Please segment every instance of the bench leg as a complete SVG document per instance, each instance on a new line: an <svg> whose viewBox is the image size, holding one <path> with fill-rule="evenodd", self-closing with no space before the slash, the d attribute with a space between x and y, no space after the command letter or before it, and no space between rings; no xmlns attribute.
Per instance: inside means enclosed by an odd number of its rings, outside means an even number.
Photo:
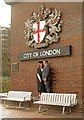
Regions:
<svg viewBox="0 0 84 120"><path fill-rule="evenodd" d="M19 104L19 107L21 107L21 101Z"/></svg>
<svg viewBox="0 0 84 120"><path fill-rule="evenodd" d="M65 111L65 107L64 105L62 112L63 115Z"/></svg>
<svg viewBox="0 0 84 120"><path fill-rule="evenodd" d="M27 103L30 103L26 101L26 104L27 108L30 108L30 105Z"/></svg>
<svg viewBox="0 0 84 120"><path fill-rule="evenodd" d="M41 107L43 106L39 105L39 107L38 111L41 112Z"/></svg>
<svg viewBox="0 0 84 120"><path fill-rule="evenodd" d="M28 102L27 104L27 100L26 103L27 109L29 107Z"/></svg>
<svg viewBox="0 0 84 120"><path fill-rule="evenodd" d="M5 108L6 101L4 101L4 106Z"/></svg>
<svg viewBox="0 0 84 120"><path fill-rule="evenodd" d="M71 107L69 106L70 114L71 112Z"/></svg>

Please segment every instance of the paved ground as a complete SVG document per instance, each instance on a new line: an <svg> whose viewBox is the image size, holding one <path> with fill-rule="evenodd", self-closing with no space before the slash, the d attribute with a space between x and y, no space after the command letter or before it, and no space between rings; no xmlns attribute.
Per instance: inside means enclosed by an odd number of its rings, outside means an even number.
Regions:
<svg viewBox="0 0 84 120"><path fill-rule="evenodd" d="M0 101L0 118L82 118L82 114L80 113L78 113L75 111L71 113L62 115L61 113L61 109L60 108L58 109L48 109L47 111L40 113L38 113L38 105L37 107L35 106L30 106L32 107L25 109L27 108L21 108L21 109L13 107L4 107L2 103Z"/></svg>

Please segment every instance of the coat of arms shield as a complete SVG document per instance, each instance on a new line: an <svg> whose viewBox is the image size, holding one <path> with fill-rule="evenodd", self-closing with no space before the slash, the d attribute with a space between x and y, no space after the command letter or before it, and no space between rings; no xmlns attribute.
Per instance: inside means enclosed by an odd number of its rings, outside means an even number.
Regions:
<svg viewBox="0 0 84 120"><path fill-rule="evenodd" d="M33 36L36 43L41 43L43 40L45 36L46 30L44 29L45 25L45 21L41 21L37 23L34 23L33 26L33 31L34 29Z"/></svg>

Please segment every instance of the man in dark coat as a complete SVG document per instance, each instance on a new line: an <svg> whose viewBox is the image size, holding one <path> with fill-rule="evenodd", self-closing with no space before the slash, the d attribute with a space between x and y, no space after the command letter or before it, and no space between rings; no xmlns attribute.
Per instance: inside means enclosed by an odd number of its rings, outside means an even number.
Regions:
<svg viewBox="0 0 84 120"><path fill-rule="evenodd" d="M48 63L47 59L46 61L43 61L43 65L44 65L43 71L42 78L44 82L47 94L48 93L52 92L51 91L51 80L52 82L51 72L50 68L48 64Z"/></svg>

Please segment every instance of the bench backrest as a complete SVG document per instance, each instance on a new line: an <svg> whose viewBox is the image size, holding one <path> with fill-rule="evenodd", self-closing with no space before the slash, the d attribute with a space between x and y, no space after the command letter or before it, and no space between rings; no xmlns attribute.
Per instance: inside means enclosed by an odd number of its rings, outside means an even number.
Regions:
<svg viewBox="0 0 84 120"><path fill-rule="evenodd" d="M64 103L67 104L71 104L69 103L76 104L77 104L77 101L76 94L69 94L63 93L65 94L57 93L42 93L40 99L40 101L45 102L52 103L50 102L64 104Z"/></svg>
<svg viewBox="0 0 84 120"><path fill-rule="evenodd" d="M32 94L32 92L19 91L9 91L8 94L7 98L8 97L9 98L20 99L31 100Z"/></svg>

